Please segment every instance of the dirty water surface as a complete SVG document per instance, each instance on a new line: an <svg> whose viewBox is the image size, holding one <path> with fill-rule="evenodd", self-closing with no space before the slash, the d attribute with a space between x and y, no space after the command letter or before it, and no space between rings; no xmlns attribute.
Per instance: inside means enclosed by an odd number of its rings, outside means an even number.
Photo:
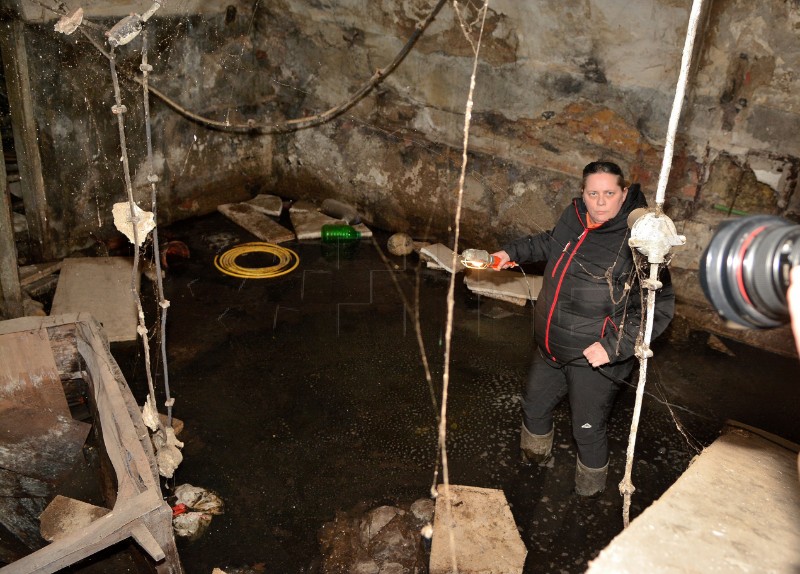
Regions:
<svg viewBox="0 0 800 574"><path fill-rule="evenodd" d="M175 416L184 421L185 459L166 489L187 483L213 490L225 500L225 513L214 517L208 531L198 541L177 540L186 573L210 573L216 566L228 572L321 572L319 532L338 515L386 505L405 505L429 496L437 468L437 418L441 396L449 277L445 272L419 268L416 255L381 258L375 245L385 252L387 233L340 250L316 241L285 243L299 254L300 266L289 275L267 280L245 280L226 276L213 267L214 255L227 246L255 239L217 214L172 225L162 235L186 243L192 257L171 262L167 274L169 371ZM622 477L635 391L624 385L609 424L611 460L607 490L598 500L581 501L572 493L576 450L572 440L566 400L555 411L555 457L548 467L524 466L519 458L520 396L532 354L532 309L478 297L467 291L460 275L456 281L447 424L449 475L451 483L504 490L528 553L524 572L584 572L590 560L622 530L622 500L617 487ZM726 419L736 419L796 441L800 440L795 423L800 402L796 362L729 342L726 354L707 346L707 334L674 328L656 343L637 441L631 518L637 516L680 476L700 447L712 443ZM140 403L147 389L140 352L126 348L117 358ZM420 330L432 373L432 386L427 383L414 324L414 311L406 313L397 284L412 302L418 280ZM273 264L250 255L238 263L253 266ZM151 285L143 280L143 298L156 305Z"/></svg>

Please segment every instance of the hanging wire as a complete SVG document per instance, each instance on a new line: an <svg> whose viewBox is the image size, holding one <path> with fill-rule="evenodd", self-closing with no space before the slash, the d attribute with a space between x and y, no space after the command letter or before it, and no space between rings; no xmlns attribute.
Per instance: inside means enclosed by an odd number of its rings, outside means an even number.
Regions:
<svg viewBox="0 0 800 574"><path fill-rule="evenodd" d="M114 92L115 104L111 110L117 118L124 178L129 208L129 215L133 238L134 258L131 279L131 290L137 310L138 322L137 332L141 338L143 347L146 375L149 391L149 396L152 406L156 405L155 392L151 368L148 334L138 286L140 251L137 224L139 219L136 213L136 205L134 201L124 123L124 114L128 111L122 103L119 83L114 54L113 50L109 55L109 61ZM159 430L161 425L159 420Z"/></svg>
<svg viewBox="0 0 800 574"><path fill-rule="evenodd" d="M160 348L163 367L163 375L165 394L165 404L167 408L167 427L172 427L172 409L174 402L170 392L166 345L166 332L167 312L170 302L165 298L162 277L158 231L157 200L157 183L159 179L155 172L153 153L151 126L151 119L149 105L149 94L147 89L149 72L153 69L148 63L148 39L146 28L142 34L142 63L140 67L142 74L143 98L147 154L147 160L149 173L147 177L151 187L151 210L156 224L152 231L153 248L156 277L157 292L161 311L160 324Z"/></svg>
<svg viewBox="0 0 800 574"><path fill-rule="evenodd" d="M649 277L642 285L647 291L646 322L636 352L640 362L639 379L627 450L625 473L618 489L623 496L623 522L626 529L630 522L630 510L631 496L635 490L631 477L636 440L646 380L648 359L652 354L650 347L654 318L656 291L661 285L658 279L660 264L651 262ZM686 87L698 22L702 11L703 0L694 0L691 12L684 46L678 83L667 132L665 150L658 185L656 204L656 211L660 214L664 199L664 194L671 167L675 136L680 116Z"/></svg>
<svg viewBox="0 0 800 574"><path fill-rule="evenodd" d="M260 124L253 120L249 120L245 123L234 123L208 118L190 111L163 92L148 84L145 89L161 100L169 107L188 119L212 129L236 133L248 133L260 135L283 134L318 126L333 120L351 108L383 82L403 61L448 0L439 0L422 22L417 23L413 32L405 44L388 65L375 71L371 77L347 100L321 113L272 124ZM97 25L85 20L79 29L84 37L107 58L111 57L107 51L83 29L83 25L93 29L99 29ZM63 5L56 8L47 5L41 0L33 0L40 6L61 16L69 15ZM144 86L144 80L134 76L130 78Z"/></svg>

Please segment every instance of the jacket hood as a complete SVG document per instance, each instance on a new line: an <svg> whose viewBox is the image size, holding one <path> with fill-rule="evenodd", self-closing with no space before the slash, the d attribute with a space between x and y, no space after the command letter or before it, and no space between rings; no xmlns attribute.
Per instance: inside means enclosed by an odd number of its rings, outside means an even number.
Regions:
<svg viewBox="0 0 800 574"><path fill-rule="evenodd" d="M634 183L629 186L627 196L621 207L619 212L616 216L593 231L595 233L617 230L621 227L627 227L627 218L631 211L638 208L647 206L647 202L645 197L641 190L640 184ZM583 221L585 224L585 215L587 211L586 205L581 195L575 199L579 214L584 218Z"/></svg>

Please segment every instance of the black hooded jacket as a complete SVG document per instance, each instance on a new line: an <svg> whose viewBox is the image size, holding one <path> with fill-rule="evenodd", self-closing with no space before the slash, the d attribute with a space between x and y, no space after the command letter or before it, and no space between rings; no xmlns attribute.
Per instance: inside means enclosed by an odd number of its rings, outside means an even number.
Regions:
<svg viewBox="0 0 800 574"><path fill-rule="evenodd" d="M612 219L592 229L587 228L587 208L582 198L577 198L565 209L553 230L522 238L502 247L513 261L519 263L547 261L542 288L535 305L534 320L536 342L545 357L556 362L588 365L582 351L599 340L611 360L603 369L617 376L625 376L630 370L643 312L642 290L635 271L632 251L628 244L629 232L627 217L634 209L646 206L646 200L637 183L630 187L619 213ZM666 329L674 313L674 295L668 271L664 268L659 278L664 285L657 293L652 339L656 337Z"/></svg>

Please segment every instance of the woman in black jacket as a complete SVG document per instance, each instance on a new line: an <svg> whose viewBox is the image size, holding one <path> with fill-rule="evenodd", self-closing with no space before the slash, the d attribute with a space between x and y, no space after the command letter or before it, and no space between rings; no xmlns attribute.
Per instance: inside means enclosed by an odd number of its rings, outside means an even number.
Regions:
<svg viewBox="0 0 800 574"><path fill-rule="evenodd" d="M642 319L642 290L636 272L633 253L628 244L629 232L627 217L634 209L646 206L646 201L638 185L625 186L622 170L613 162L595 161L583 168L583 192L563 213L553 230L513 241L494 254L501 264L547 261L543 285L535 305L534 329L537 348L523 398L523 423L521 431L521 447L524 460L542 464L551 457L553 438L552 411L565 395L569 396L574 438L577 444L576 492L584 497L596 495L604 491L608 469L608 446L606 427L620 379L628 377L635 363L635 347ZM674 296L668 273L664 268L660 278L663 284L657 295L652 338L665 331L674 313Z"/></svg>

